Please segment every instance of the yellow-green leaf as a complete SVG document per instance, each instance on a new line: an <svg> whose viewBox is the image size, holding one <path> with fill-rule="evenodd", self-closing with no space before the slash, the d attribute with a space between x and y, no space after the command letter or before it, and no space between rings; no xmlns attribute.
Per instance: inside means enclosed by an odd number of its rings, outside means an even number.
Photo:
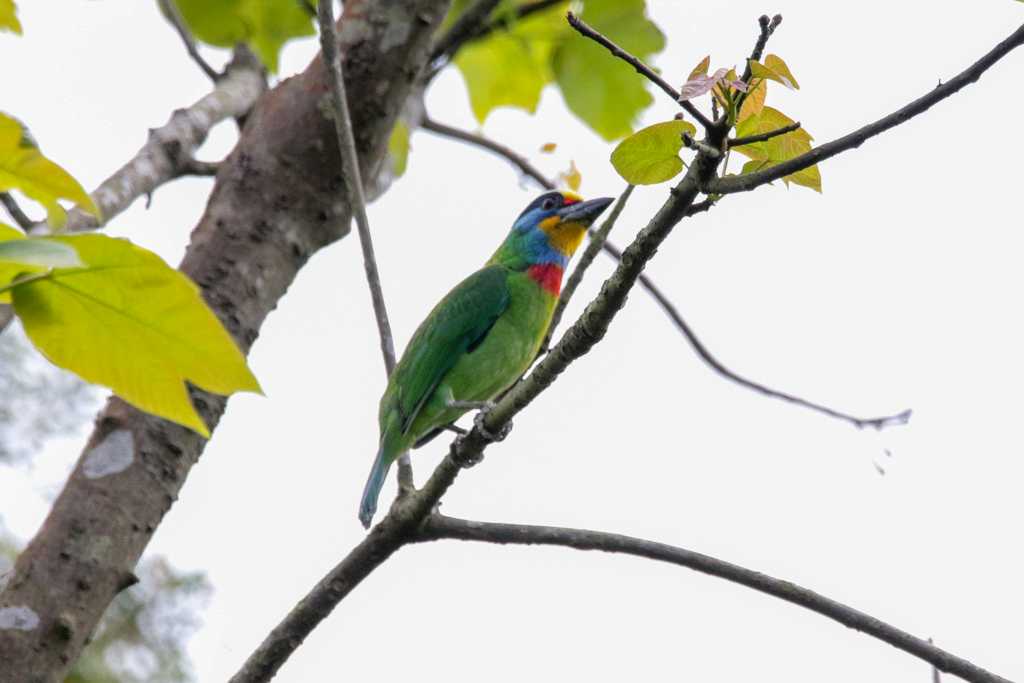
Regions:
<svg viewBox="0 0 1024 683"><path fill-rule="evenodd" d="M777 57L771 62L774 66L782 68L783 72L778 71L772 67L754 60L749 60L752 77L773 80L782 84L790 89L798 89L799 87L783 61ZM774 57L773 54L768 57Z"/></svg>
<svg viewBox="0 0 1024 683"><path fill-rule="evenodd" d="M749 89L737 118L738 123L742 122L753 115L759 114L763 108L766 99L767 81L763 79L757 79L753 86Z"/></svg>
<svg viewBox="0 0 1024 683"><path fill-rule="evenodd" d="M786 86L794 89L799 89L799 84L784 61L778 55L770 54L764 58L764 65L773 71L782 78L790 83ZM784 86L787 83L783 82Z"/></svg>
<svg viewBox="0 0 1024 683"><path fill-rule="evenodd" d="M710 55L708 55L692 70L687 79L687 81L691 81L700 76L707 76L710 63Z"/></svg>
<svg viewBox="0 0 1024 683"><path fill-rule="evenodd" d="M762 142L734 147L733 150L751 159L765 162L760 168L770 166L793 158L810 151L813 138L803 127L798 129ZM758 114L749 116L736 127L736 137L745 137L770 132L790 125L795 122L780 111L765 105ZM784 177L783 182L806 186L821 193L821 180L819 168L815 165Z"/></svg>
<svg viewBox="0 0 1024 683"><path fill-rule="evenodd" d="M389 139L388 147L388 151L393 173L395 177L401 176L405 173L407 166L408 156L410 149L410 132L408 127L403 120L398 120L395 124Z"/></svg>
<svg viewBox="0 0 1024 683"><path fill-rule="evenodd" d="M549 11L538 13L516 23L508 30L495 31L485 39L468 43L457 52L454 61L465 81L473 113L481 124L495 108L506 106L520 108L532 113L536 110L543 87L553 79L550 63L553 45L562 40L569 30L561 14Z"/></svg>
<svg viewBox="0 0 1024 683"><path fill-rule="evenodd" d="M288 40L315 34L312 18L297 0L175 0L184 21L196 38L207 44L223 47L232 47L239 42L247 42L271 72L277 72L280 49Z"/></svg>
<svg viewBox="0 0 1024 683"><path fill-rule="evenodd" d="M611 162L621 177L631 184L638 185L656 184L669 180L680 172L684 165L678 154L682 147L682 134L688 131L691 135L696 133L695 127L686 121L673 120L644 128L622 141L611 154Z"/></svg>
<svg viewBox="0 0 1024 683"><path fill-rule="evenodd" d="M79 207L100 219L99 209L78 182L60 166L43 156L27 129L16 119L0 112L0 192L12 189L16 189L45 207L50 225L56 228L62 227L66 218L66 213L59 203L58 199L66 199L76 203Z"/></svg>
<svg viewBox="0 0 1024 683"><path fill-rule="evenodd" d="M261 391L236 344L201 298L198 288L186 276L168 266L158 256L125 240L93 234L51 238L73 247L87 267L75 269L55 269L48 278L21 285L13 290L14 307L30 339L51 361L94 383L105 385L137 407L209 436L209 431L189 400L186 381L206 390L224 395L237 391Z"/></svg>
<svg viewBox="0 0 1024 683"><path fill-rule="evenodd" d="M19 35L22 35L22 27L17 17L17 8L12 0L0 0L0 31L9 31Z"/></svg>
<svg viewBox="0 0 1024 683"><path fill-rule="evenodd" d="M19 229L1 222L0 223L0 242L15 239L25 239L25 234Z"/></svg>
<svg viewBox="0 0 1024 683"><path fill-rule="evenodd" d="M573 159L570 162L570 168L566 171L559 174L559 178L560 182L565 184L569 189L575 192L579 191L582 181L582 176Z"/></svg>
<svg viewBox="0 0 1024 683"><path fill-rule="evenodd" d="M641 111L651 104L653 98L647 90L647 81L626 63L610 55L606 49L574 32L555 52L553 62L555 77L569 109L606 140L614 140L628 135ZM665 38L659 28L647 18L645 0L586 0L580 18L632 54L645 61L665 47Z"/></svg>

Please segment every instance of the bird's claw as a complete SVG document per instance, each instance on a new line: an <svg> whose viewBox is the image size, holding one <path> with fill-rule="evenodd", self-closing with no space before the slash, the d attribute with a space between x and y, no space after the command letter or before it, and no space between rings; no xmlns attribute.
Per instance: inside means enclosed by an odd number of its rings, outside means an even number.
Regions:
<svg viewBox="0 0 1024 683"><path fill-rule="evenodd" d="M493 408L494 404L481 408L474 418L474 426L485 439L492 442L500 442L504 440L512 430L512 421L506 422L496 434L490 431L485 425L485 421L487 416Z"/></svg>

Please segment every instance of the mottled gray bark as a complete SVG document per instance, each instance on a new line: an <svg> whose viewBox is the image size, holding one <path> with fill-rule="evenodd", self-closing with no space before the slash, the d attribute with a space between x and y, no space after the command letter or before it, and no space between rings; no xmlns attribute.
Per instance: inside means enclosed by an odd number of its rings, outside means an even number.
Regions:
<svg viewBox="0 0 1024 683"><path fill-rule="evenodd" d="M45 522L20 557L0 593L0 683L60 682L114 595L134 581L132 570L207 442L193 432L143 413L113 397L101 415L80 459ZM350 214L342 192L338 150L332 124L320 102L327 91L325 68L318 57L301 75L286 80L262 97L250 115L235 149L222 165L205 212L194 232L181 269L201 285L205 298L244 350L251 347L263 322L312 253L348 233ZM447 9L448 0L348 0L338 27L362 173L371 178L384 156L391 127L426 59L430 38ZM227 399L193 390L196 407L213 428L225 408Z"/></svg>

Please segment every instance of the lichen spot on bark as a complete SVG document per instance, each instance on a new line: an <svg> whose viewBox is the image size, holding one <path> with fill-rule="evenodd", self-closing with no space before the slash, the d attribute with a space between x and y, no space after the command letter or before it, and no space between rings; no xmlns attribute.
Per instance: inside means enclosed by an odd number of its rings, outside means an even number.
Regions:
<svg viewBox="0 0 1024 683"><path fill-rule="evenodd" d="M84 459L83 472L87 478L96 479L121 472L128 468L134 460L134 439L132 433L125 429L119 429L110 433L99 443L87 452Z"/></svg>
<svg viewBox="0 0 1024 683"><path fill-rule="evenodd" d="M40 621L39 617L31 608L23 606L17 606L0 608L0 630L6 629L13 630L31 631L39 625Z"/></svg>

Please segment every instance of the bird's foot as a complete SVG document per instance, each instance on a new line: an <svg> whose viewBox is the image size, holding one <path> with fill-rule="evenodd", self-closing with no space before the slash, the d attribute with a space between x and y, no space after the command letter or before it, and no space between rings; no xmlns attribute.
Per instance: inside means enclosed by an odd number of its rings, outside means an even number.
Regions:
<svg viewBox="0 0 1024 683"><path fill-rule="evenodd" d="M488 406L481 408L474 418L474 426L486 440L493 442L500 442L504 440L511 431L513 426L511 421L506 422L496 434L487 429L485 425L485 421L487 416L494 407L493 403Z"/></svg>
<svg viewBox="0 0 1024 683"><path fill-rule="evenodd" d="M494 408L496 404L491 401L466 401L451 399L446 402L447 407L459 409L474 410L488 411Z"/></svg>

